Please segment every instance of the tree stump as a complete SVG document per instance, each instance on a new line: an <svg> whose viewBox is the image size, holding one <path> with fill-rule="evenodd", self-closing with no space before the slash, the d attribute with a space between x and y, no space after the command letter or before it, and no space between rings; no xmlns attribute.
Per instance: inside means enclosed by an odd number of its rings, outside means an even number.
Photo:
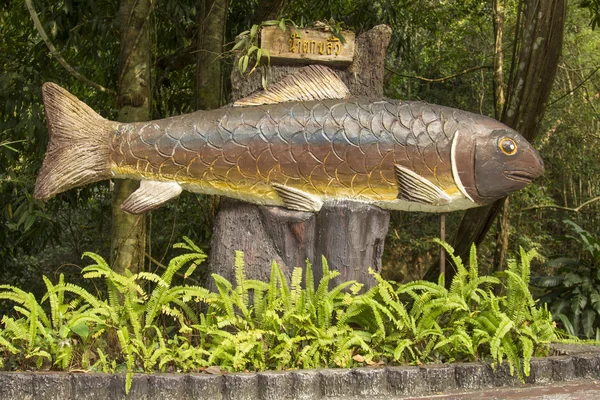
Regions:
<svg viewBox="0 0 600 400"><path fill-rule="evenodd" d="M235 275L234 266L235 250L244 251L247 277L265 281L269 279L271 262L275 261L282 269L289 280L294 267L304 266L307 259L312 265L317 283L322 274L322 256L326 257L330 269L339 271L340 275L332 284L352 279L359 281L369 288L374 282L367 269L372 268L377 272L381 271L381 258L389 222L389 212L365 203L345 201L341 202L326 202L318 214L288 210L283 208L254 205L231 199L223 199L215 220L209 259L210 273L216 273L233 282ZM391 37L391 29L383 24L357 36L354 61L346 70L335 70L354 96L383 97L383 86L385 51ZM260 73L256 73L247 78L240 75L235 69L232 73L232 101L245 97L262 88ZM285 65L270 67L269 82L276 82L302 66Z"/></svg>

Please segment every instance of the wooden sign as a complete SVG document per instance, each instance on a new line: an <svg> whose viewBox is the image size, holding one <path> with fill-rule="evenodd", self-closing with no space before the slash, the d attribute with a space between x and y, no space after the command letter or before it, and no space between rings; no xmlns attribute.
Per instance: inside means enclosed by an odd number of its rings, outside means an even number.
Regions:
<svg viewBox="0 0 600 400"><path fill-rule="evenodd" d="M296 29L288 27L284 33L278 26L270 26L262 28L261 35L261 48L266 49L270 54L272 61L277 61L281 63L316 63L337 66L345 66L351 64L354 58L355 36L353 32L343 30L342 34L347 43L342 43L337 37L333 36L331 32L326 32L321 30L305 29Z"/></svg>

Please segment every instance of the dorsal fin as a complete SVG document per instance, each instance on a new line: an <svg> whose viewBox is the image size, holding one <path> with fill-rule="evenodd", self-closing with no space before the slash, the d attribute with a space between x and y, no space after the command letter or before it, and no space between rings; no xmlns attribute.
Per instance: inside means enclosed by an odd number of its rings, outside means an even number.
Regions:
<svg viewBox="0 0 600 400"><path fill-rule="evenodd" d="M299 69L295 72L286 76L266 90L261 91L235 102L233 106L243 106L269 104L273 104L292 101L304 101L334 99L341 99L350 96L350 92L344 83L333 70L325 66L319 65L310 65Z"/></svg>

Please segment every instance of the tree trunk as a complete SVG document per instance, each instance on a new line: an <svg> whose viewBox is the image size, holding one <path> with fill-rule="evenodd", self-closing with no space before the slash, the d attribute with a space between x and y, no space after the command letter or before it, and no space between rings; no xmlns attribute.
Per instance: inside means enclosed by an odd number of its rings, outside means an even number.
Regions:
<svg viewBox="0 0 600 400"><path fill-rule="evenodd" d="M521 133L531 143L536 135L544 114L556 72L561 51L566 13L566 0L524 0L523 22L520 28L520 48L517 59L512 62L516 67L506 92L507 99L501 121ZM492 223L504 204L504 198L487 206L468 210L464 215L455 237L454 246L456 253L464 259L468 258L469 250L472 243L478 245L482 242ZM436 266L432 265L426 275L426 279L437 280ZM451 276L455 273L453 268L447 270L447 284L451 283Z"/></svg>
<svg viewBox="0 0 600 400"><path fill-rule="evenodd" d="M500 120L502 115L505 104L505 92L503 65L504 61L503 52L503 38L504 16L505 12L504 7L504 0L493 0L493 15L495 39L493 74L495 106L495 118Z"/></svg>
<svg viewBox="0 0 600 400"><path fill-rule="evenodd" d="M118 104L119 110L119 121L124 122L145 121L151 119L151 91L150 78L151 56L150 19L152 8L152 0L122 0L120 7L116 25L120 28L120 63ZM143 270L146 238L146 223L144 214L136 216L125 213L120 209L120 205L139 185L138 181L126 180L115 180L112 209L111 264L114 270L121 273L127 270L134 272Z"/></svg>
<svg viewBox="0 0 600 400"><path fill-rule="evenodd" d="M319 214L294 211L281 208L257 206L226 198L223 202L215 221L209 263L211 271L230 279L234 278L234 250L244 250L247 276L251 278L265 280L269 279L271 260L277 262L289 278L294 267L303 266L307 259L313 266L316 280L321 277L321 257L326 256L330 269L341 271L337 281L355 279L369 286L373 283L368 268L381 272L381 257L389 220L389 213L377 207L355 202L326 203ZM346 71L336 71L353 94L382 98L385 50L392 34L388 26L378 26L356 38L355 61ZM254 74L247 78L241 76L235 69L232 76L233 101L262 88L260 74ZM296 71L299 66L272 66L268 82L275 82L290 73Z"/></svg>
<svg viewBox="0 0 600 400"><path fill-rule="evenodd" d="M286 0L260 0L253 19L253 24L259 24L264 21L271 20L279 18L281 13L286 5Z"/></svg>
<svg viewBox="0 0 600 400"><path fill-rule="evenodd" d="M340 277L334 280L334 285L349 280L355 280L366 285L367 289L375 283L369 272L370 267L377 273L381 273L382 267L381 259L389 224L389 211L365 203L347 202L325 205L316 218L315 256L319 257L312 263L317 266L314 270L315 282L319 281L322 276L321 260L319 259L322 255L327 261L330 269L340 271Z"/></svg>
<svg viewBox="0 0 600 400"><path fill-rule="evenodd" d="M194 105L196 110L209 110L221 107L222 91L222 79L221 56L223 52L224 38L224 33L226 24L228 5L228 0L198 0L197 7L197 23L198 27L197 40L198 45L197 50L195 85L195 103Z"/></svg>
<svg viewBox="0 0 600 400"><path fill-rule="evenodd" d="M506 263L510 226L510 209L509 202L510 198L507 197L503 205L498 219L497 226L496 245L494 257L494 267L495 271L501 271L505 269L504 267Z"/></svg>
<svg viewBox="0 0 600 400"><path fill-rule="evenodd" d="M503 48L503 32L505 11L504 6L504 0L493 0L493 7L495 40L494 67L493 73L494 77L495 118L501 120L506 105L503 63L504 63ZM496 246L494 260L494 270L499 271L503 269L508 249L509 233L510 227L509 201L507 197L502 208L501 217L498 221L497 226Z"/></svg>

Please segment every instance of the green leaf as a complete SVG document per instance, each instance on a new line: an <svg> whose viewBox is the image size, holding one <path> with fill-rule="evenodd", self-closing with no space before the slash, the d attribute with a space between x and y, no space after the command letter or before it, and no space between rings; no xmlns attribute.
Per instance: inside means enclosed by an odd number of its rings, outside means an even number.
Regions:
<svg viewBox="0 0 600 400"><path fill-rule="evenodd" d="M245 72L243 68L244 57L247 57L245 56L240 56L238 60L238 69L241 75L242 74Z"/></svg>
<svg viewBox="0 0 600 400"><path fill-rule="evenodd" d="M332 32L335 37L339 39L342 44L346 44L346 40L344 36L343 36L341 32Z"/></svg>
<svg viewBox="0 0 600 400"><path fill-rule="evenodd" d="M559 319L562 323L565 329L570 336L575 336L575 331L573 327L573 325L567 316L563 314L559 314L555 316L555 317Z"/></svg>
<svg viewBox="0 0 600 400"><path fill-rule="evenodd" d="M241 39L237 41L232 49L232 51L234 51L239 49L247 42L243 39Z"/></svg>
<svg viewBox="0 0 600 400"><path fill-rule="evenodd" d="M243 59L242 66L242 73L246 72L248 65L249 58L248 55L245 55L241 58Z"/></svg>
<svg viewBox="0 0 600 400"><path fill-rule="evenodd" d="M591 309L585 309L582 314L582 318L581 320L583 329L583 333L585 337L589 339L593 338L595 332L595 328L594 323L596 319L596 311Z"/></svg>
<svg viewBox="0 0 600 400"><path fill-rule="evenodd" d="M88 337L90 332L87 324L82 322L74 325L70 328L71 330L82 338L85 339Z"/></svg>
<svg viewBox="0 0 600 400"><path fill-rule="evenodd" d="M559 258L552 259L548 261L547 265L550 267L555 268L569 266L575 266L579 265L579 260L569 257L557 257Z"/></svg>
<svg viewBox="0 0 600 400"><path fill-rule="evenodd" d="M540 277L531 277L530 284L537 287L546 288L550 288L557 287L563 284L565 278L561 276L544 276Z"/></svg>

